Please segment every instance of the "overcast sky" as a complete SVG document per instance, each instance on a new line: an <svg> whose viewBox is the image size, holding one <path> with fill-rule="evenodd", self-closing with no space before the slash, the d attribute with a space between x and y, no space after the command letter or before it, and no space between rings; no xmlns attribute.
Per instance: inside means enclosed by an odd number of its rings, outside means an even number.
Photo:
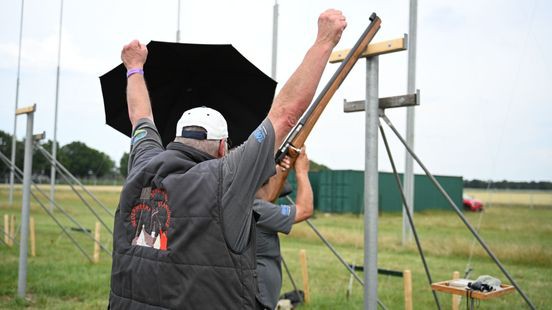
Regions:
<svg viewBox="0 0 552 310"><path fill-rule="evenodd" d="M421 106L416 108L415 151L433 174L462 176L467 179L552 180L552 101L550 96L552 64L552 3L545 1L422 1L418 9L417 87L421 92ZM81 141L110 155L117 163L124 152L128 151L129 139L105 124L102 96L98 77L119 64L121 46L136 38L146 43L151 40L176 41L178 0L148 1L131 0L121 1L65 1L64 5L62 35L58 135L59 144ZM277 79L281 86L294 70L315 38L317 16L327 8L341 9L347 18L348 26L337 49L351 48L369 23L368 18L372 11L382 18L382 26L373 42L398 38L408 31L408 1L364 1L352 0L330 1L302 1L280 0ZM181 42L200 43L230 43L269 76L271 67L273 1L264 0L210 1L191 1L181 0ZM25 0L19 96L19 108L36 102L35 132L46 131L48 140L53 138L56 74L60 11L60 1ZM365 96L365 60L360 60L334 97L306 142L311 159L335 169L364 169L364 113L343 114L343 99L362 100ZM1 1L0 8L0 130L13 133L21 1ZM380 56L380 97L406 94L407 52ZM404 135L406 109L387 111L388 116ZM404 151L388 131L394 155L400 171L404 168ZM379 166L382 171L391 171L381 140L379 150ZM324 86L339 65L329 64L326 69L319 90ZM25 118L21 117L17 124L17 136L21 139L25 133Z"/></svg>

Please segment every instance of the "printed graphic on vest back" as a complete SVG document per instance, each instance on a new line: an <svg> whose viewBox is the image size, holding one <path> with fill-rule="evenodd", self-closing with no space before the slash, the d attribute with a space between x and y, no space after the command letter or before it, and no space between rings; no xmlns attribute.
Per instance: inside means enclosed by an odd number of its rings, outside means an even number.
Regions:
<svg viewBox="0 0 552 310"><path fill-rule="evenodd" d="M168 243L167 236L167 231L170 221L170 209L167 203L168 199L166 191L162 189L143 188L140 203L134 206L131 211L130 218L131 225L134 229L134 237L132 241L132 245L148 247L154 248L160 250L167 250Z"/></svg>

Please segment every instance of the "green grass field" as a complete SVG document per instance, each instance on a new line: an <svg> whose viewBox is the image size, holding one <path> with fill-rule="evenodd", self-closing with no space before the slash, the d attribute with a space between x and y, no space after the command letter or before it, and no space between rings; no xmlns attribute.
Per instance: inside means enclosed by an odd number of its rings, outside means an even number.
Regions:
<svg viewBox="0 0 552 310"><path fill-rule="evenodd" d="M19 250L17 245L10 248L0 242L0 309L28 308L33 309L105 309L107 305L111 261L108 255L102 252L100 262L92 265L77 249L41 208L33 199L31 213L36 222L37 256L28 259L27 300L16 299ZM494 192L492 198L508 200L500 195L516 195L515 203L493 203L482 213L467 213L468 220L476 227L480 220L480 233L500 260L539 309L547 309L552 302L551 288L552 268L552 202L552 192L539 192L525 198L518 192ZM282 251L297 284L303 286L299 262L299 251L304 248L307 253L311 303L302 309L359 309L363 308L362 287L354 281L351 297L346 298L350 275L306 224L297 224L289 236L282 236ZM472 252L471 266L474 270L472 278L485 274L493 275L506 282L505 278L453 212L432 211L415 214L415 222L434 282L450 279L454 270L463 274ZM433 298L414 243L406 246L401 245L402 214L396 213L383 213L379 219L378 264L380 268L398 270L411 269L413 279L413 301L416 309L435 309ZM359 264L363 262L363 217L353 215L331 215L317 213L312 221L322 233L347 260ZM60 187L56 196L61 206L84 226L93 230L96 219L75 194L66 187ZM403 283L401 278L379 275L378 297L390 309L403 309ZM528 308L519 294L513 293L501 298L481 302L482 309L513 309ZM21 200L21 190L16 190L14 207L7 207L7 186L0 186L0 217L3 223L4 214L15 215L19 224ZM118 199L119 187L89 187L99 200L114 211ZM93 250L93 242L81 232L70 231L91 257ZM89 199L91 205L108 224L112 226L112 218ZM451 295L438 293L443 310L451 307ZM57 210L56 215L66 228L76 227ZM111 250L111 237L102 229L102 243ZM284 275L284 291L291 291L290 280ZM535 203L535 194L543 197L544 203ZM483 191L476 194L469 192L482 200Z"/></svg>

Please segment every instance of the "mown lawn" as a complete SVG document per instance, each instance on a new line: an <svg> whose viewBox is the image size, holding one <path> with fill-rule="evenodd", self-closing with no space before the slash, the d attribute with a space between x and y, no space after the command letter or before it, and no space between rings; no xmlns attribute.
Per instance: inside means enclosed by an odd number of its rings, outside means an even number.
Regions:
<svg viewBox="0 0 552 310"><path fill-rule="evenodd" d="M100 263L92 265L33 199L31 212L36 221L37 255L28 259L27 300L16 299L18 263L18 245L11 248L0 242L0 309L28 308L33 309L106 309L111 261L107 253L102 253ZM522 202L514 204L493 204L485 212L466 214L475 227L480 222L481 235L538 308L545 309L552 303L551 289L552 269L552 205L543 204L533 207ZM362 287L354 281L351 295L347 299L347 289L350 279L349 274L306 224L297 224L289 236L282 236L283 255L297 284L302 287L301 271L299 264L299 251L304 248L307 253L311 303L302 309L359 309L363 308ZM469 232L453 212L433 211L415 214L415 222L434 282L450 279L453 271L465 272L471 254L472 278L485 274L493 275L506 282L506 278L471 236ZM398 270L411 269L413 277L413 298L416 309L435 308L432 294L414 243L405 246L401 245L402 214L384 213L379 218L378 262L380 268ZM347 261L361 264L363 260L363 218L355 215L330 215L317 213L312 222L343 256ZM63 187L58 190L57 198L63 208L82 225L93 230L96 218L69 188ZM378 296L388 309L403 309L403 283L401 277L379 276ZM527 308L520 294L514 293L502 298L481 302L482 309L512 309ZM0 185L0 217L3 223L4 214L15 215L19 224L21 197L20 188L16 192L14 207L7 207L7 188ZM94 243L84 233L70 230L75 224L56 211L56 216L91 257ZM114 211L118 199L118 188L103 187L91 188L100 201ZM112 218L88 198L90 204L107 224L112 226ZM442 308L450 308L451 295L438 293ZM111 238L102 227L102 243L111 250ZM290 280L284 275L284 291L291 291Z"/></svg>

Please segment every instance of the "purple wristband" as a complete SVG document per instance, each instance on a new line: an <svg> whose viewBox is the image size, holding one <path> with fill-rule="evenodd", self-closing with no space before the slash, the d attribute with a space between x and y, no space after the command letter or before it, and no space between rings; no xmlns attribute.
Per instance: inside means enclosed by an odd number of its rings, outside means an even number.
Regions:
<svg viewBox="0 0 552 310"><path fill-rule="evenodd" d="M132 75L136 73L142 74L143 76L144 72L142 68L132 68L134 69L129 69L127 72L127 78L128 78Z"/></svg>

